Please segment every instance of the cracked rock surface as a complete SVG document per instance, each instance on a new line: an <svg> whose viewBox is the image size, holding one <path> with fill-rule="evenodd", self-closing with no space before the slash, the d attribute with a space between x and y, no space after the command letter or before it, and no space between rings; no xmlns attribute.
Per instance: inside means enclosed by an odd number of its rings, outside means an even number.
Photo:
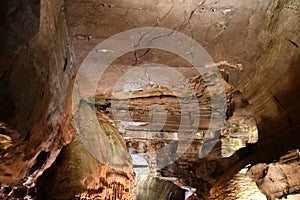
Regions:
<svg viewBox="0 0 300 200"><path fill-rule="evenodd" d="M119 160L119 168L105 167L106 151L102 144L103 151L98 152L102 159L96 159L94 153L84 151L76 137L76 131L72 123L72 92L77 71L87 55L96 45L115 34L134 28L143 27L163 27L175 30L188 35L204 47L215 62L225 80L234 88L241 93L251 107L253 117L257 125L258 142L249 144L229 156L208 164L198 159L197 166L209 168L213 178L204 181L204 186L198 183L197 187L204 190L203 197L209 199L239 171L249 164L254 165L252 171L257 185L268 198L287 197L299 192L299 182L297 162L282 162L278 159L290 150L300 148L300 106L299 102L300 42L300 4L299 0L222 0L185 0L168 0L164 1L134 0L115 1L111 0L14 0L0 3L0 65L0 168L1 198L22 198L32 196L51 199L50 191L60 191L61 198L70 198L79 195L84 198L99 195L103 198L133 198L134 177L130 175L131 162L129 152L121 150L127 159ZM117 82L128 71L145 63L161 63L171 67L190 79L199 75L187 61L171 53L156 49L142 49L122 55L109 66L98 83L97 94L110 98ZM227 116L241 117L244 110L244 101L233 95L230 109L237 109L241 111L239 116L229 112ZM114 136L110 137L111 141L118 140L123 148L125 143L120 133L112 131ZM97 113L103 124L107 123L107 113ZM244 124L239 120L232 120L232 124ZM197 176L203 179L204 175L198 169ZM103 54L111 49L102 49ZM80 89L87 90L88 84ZM193 176L190 180L198 182ZM109 155L116 150L112 148ZM85 162L91 164L86 167Z"/></svg>

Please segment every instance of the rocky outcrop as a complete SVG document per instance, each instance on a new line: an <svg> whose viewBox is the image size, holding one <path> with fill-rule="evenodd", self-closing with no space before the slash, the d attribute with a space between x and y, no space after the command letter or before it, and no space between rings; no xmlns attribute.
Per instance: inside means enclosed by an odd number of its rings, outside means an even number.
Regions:
<svg viewBox="0 0 300 200"><path fill-rule="evenodd" d="M129 153L128 149L126 147L124 140L114 125L113 126L114 122L108 117L102 113L92 108L93 106L82 100L78 111L74 116L73 123L80 138L85 147L100 163L105 164L113 168L123 171L128 172L132 172L132 160Z"/></svg>
<svg viewBox="0 0 300 200"><path fill-rule="evenodd" d="M234 86L243 93L253 107L253 114L259 125L262 140L255 151L259 151L256 161L250 162L259 162L272 157L270 161L279 156L282 152L294 147L299 143L299 137L292 133L299 128L299 122L298 111L299 105L296 100L299 96L299 84L294 75L298 73L299 53L299 39L295 33L299 32L299 17L299 2L295 0L260 1L238 2L229 0L218 2L209 0L196 3L189 1L181 3L164 2L159 4L148 2L146 4L142 1L137 2L126 1L117 3L110 1L103 3L96 2L92 0L85 3L69 0L66 4L66 13L68 21L68 25L74 46L74 51L77 56L77 68L89 52L102 41L112 35L135 27L152 26L159 26L178 30L192 37L201 44L212 56L214 60L219 61L227 60L229 63L242 64L244 70L240 71L226 66L222 67L226 72L227 80ZM118 81L126 71L133 68L136 64L156 62L160 61L179 70L184 75L190 74L194 70L189 70L191 66L178 57L158 50L141 50L123 56L116 61L107 70L99 84L102 94L111 94L113 87L110 83ZM265 153L268 145L276 146L276 151ZM281 140L287 144L286 148L282 149ZM112 20L117 23L111 27ZM269 134L276 137L269 138ZM74 15L74 10L78 11ZM182 69L187 69L185 73ZM270 141L274 139L276 143Z"/></svg>
<svg viewBox="0 0 300 200"><path fill-rule="evenodd" d="M6 5L0 8L4 9L1 30L1 34L4 46L1 47L1 69L0 75L1 79L0 83L1 87L1 121L6 123L9 128L14 130L14 136L8 135L11 139L11 147L5 149L5 153L1 151L0 159L6 161L1 163L0 169L1 173L0 178L0 182L13 185L21 186L24 184L27 186L34 186L37 178L47 168L52 164L64 145L70 142L72 136L70 105L67 101L70 97L71 71L72 65L70 61L71 57L69 50L67 29L64 14L61 8L63 2L59 0L50 2L46 1L16 1L5 3Z"/></svg>
<svg viewBox="0 0 300 200"><path fill-rule="evenodd" d="M123 139L115 127L111 123L113 122L108 117L99 112L96 114L96 110L92 110L92 105L88 104L86 101L82 100L79 109L75 115L73 123L76 128L76 133L74 133L72 142L64 148L55 162L38 180L38 186L37 190L39 199L61 199L82 198L128 200L134 199L134 192L135 178L133 174L131 157Z"/></svg>
<svg viewBox="0 0 300 200"><path fill-rule="evenodd" d="M156 177L153 177L149 175L145 175L140 178L140 179L138 183L137 190L136 200L150 200L154 199L173 200L183 200L185 196L185 190L181 188L176 185L171 181Z"/></svg>
<svg viewBox="0 0 300 200"><path fill-rule="evenodd" d="M223 157L230 157L234 152L248 144L257 142L258 137L256 124L251 115L251 110L247 101L240 92L236 91L228 83L224 82L226 90L227 102L227 121L224 121L224 127L216 131L208 131L211 114L213 109L210 103L211 99L208 90L215 85L212 80L208 86L205 85L204 81L200 76L196 76L188 82L192 92L183 94L174 94L178 86L174 85L171 90L162 86L150 87L143 89L127 92L121 91L114 93L112 97L98 96L95 97L95 105L98 110L108 114L113 118L119 120L117 124L123 135L132 154L142 155L148 162L150 171L152 175L159 175L165 177L176 177L178 185L185 185L193 187L197 189L197 194L204 198L208 195L211 186L215 183L217 178L226 170L227 164L227 160ZM191 95L194 94L197 98L200 109L200 115L195 117L194 104L187 104L183 106L179 103L180 99L190 97L185 95ZM198 124L193 123L194 119L201 116ZM153 104L161 106L161 108L154 108ZM190 112L182 112L182 110ZM182 120L185 116L186 120Z"/></svg>
<svg viewBox="0 0 300 200"><path fill-rule="evenodd" d="M260 189L270 200L274 200L277 198L285 198L289 195L300 192L300 167L299 163L300 157L299 150L294 150L283 156L279 158L278 162L268 164L264 163L259 164L255 165L250 169L248 173L250 177L254 180Z"/></svg>
<svg viewBox="0 0 300 200"><path fill-rule="evenodd" d="M244 168L237 173L226 183L218 190L213 193L210 194L210 199L217 200L221 199L224 200L232 200L230 199L243 200L247 199L256 200L267 200L266 196L260 191L256 184L252 179L248 177L247 173L248 169Z"/></svg>
<svg viewBox="0 0 300 200"><path fill-rule="evenodd" d="M49 2L43 1L12 1L0 7L5 10L1 27L0 31L2 44L1 49L1 65L5 66L0 70L1 99L0 118L1 122L0 169L0 181L3 187L1 198L24 198L27 194L32 197L36 197L36 190L27 188L36 186L37 178L41 176L45 170L51 166L63 147L71 141L74 130L71 124L72 113L70 100L72 87L73 61L73 56L64 14L64 2L59 0ZM58 193L58 198L68 198L77 195L87 196L104 192L106 196L113 196L118 193L118 199L130 198L134 192L131 169L129 153L126 159L118 159L128 163L119 171L106 166L90 154L87 150L75 137L70 146L66 147L56 161L62 171L56 171L57 169L50 168L45 175L47 181L43 182L43 187L38 187L39 197L51 199L56 198L54 194ZM88 173L85 169L90 171L89 178L94 179L88 186L83 180ZM121 146L124 142L113 133L115 141L119 141ZM75 167L70 170L67 165L81 166L83 171ZM105 185L109 190L102 189L99 184ZM108 124L101 123L113 132ZM120 149L112 143L108 143L116 149ZM80 155L73 154L74 151L79 151ZM63 191L67 186L69 192ZM91 163L87 168L85 163ZM61 186L57 180L62 181ZM78 176L72 176L78 172ZM40 180L46 180L42 176ZM65 177L64 181L59 177ZM63 176L58 175L63 172Z"/></svg>
<svg viewBox="0 0 300 200"><path fill-rule="evenodd" d="M86 149L78 135L74 134L72 142L64 148L54 163L38 180L37 186L38 199L82 199L86 198L97 199L103 199L130 200L134 199L134 187L135 183L133 174L127 171L116 170L100 162Z"/></svg>

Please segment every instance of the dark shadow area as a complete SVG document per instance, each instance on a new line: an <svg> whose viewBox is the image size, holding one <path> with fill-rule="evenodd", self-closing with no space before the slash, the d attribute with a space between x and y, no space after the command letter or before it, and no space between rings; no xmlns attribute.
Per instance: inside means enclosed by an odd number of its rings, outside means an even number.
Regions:
<svg viewBox="0 0 300 200"><path fill-rule="evenodd" d="M40 0L13 0L11 1L1 1L0 4L0 63L1 66L0 71L0 115L0 121L9 122L15 113L15 106L13 103L13 99L10 95L10 91L8 91L8 85L9 79L12 69L14 66L14 60L17 53L22 47L26 46L32 37L37 33L39 29L40 15Z"/></svg>

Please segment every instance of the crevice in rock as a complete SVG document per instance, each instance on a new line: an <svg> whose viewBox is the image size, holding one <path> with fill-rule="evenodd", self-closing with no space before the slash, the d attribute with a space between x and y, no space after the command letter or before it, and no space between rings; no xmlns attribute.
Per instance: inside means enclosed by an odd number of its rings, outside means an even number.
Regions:
<svg viewBox="0 0 300 200"><path fill-rule="evenodd" d="M45 164L48 158L49 158L50 152L41 151L37 157L36 159L36 163L32 166L30 170L29 175L33 174L35 171Z"/></svg>

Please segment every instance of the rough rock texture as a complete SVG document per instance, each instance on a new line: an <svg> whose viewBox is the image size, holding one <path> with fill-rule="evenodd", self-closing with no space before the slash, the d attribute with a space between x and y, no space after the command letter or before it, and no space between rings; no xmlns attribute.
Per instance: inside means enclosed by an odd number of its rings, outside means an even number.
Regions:
<svg viewBox="0 0 300 200"><path fill-rule="evenodd" d="M74 73L73 56L64 14L64 1L56 0L51 2L42 0L43 1L12 1L8 3L2 2L1 23L1 55L0 61L2 66L0 72L1 98L0 118L1 124L0 181L5 191L3 198L24 198L27 194L27 187L34 187L37 179L53 163L63 147L70 142L75 131L71 124L72 113L71 106L72 77ZM124 172L119 172L101 164L98 160L90 156L82 146L72 145L65 148L58 160L62 169L68 165L76 165L76 159L67 153L74 152L76 148L87 155L87 160L92 163L89 169L94 176L90 176L92 186L82 185L81 180L70 177L72 173L85 176L86 171L64 171L66 174L58 177L67 177L64 187L73 188L67 193L63 192L59 194L67 198L79 191L90 195L96 192L85 190L89 187L98 189L97 184L101 178L108 181L106 187L115 188L107 192L106 196L114 196L113 192L118 191L118 198L122 199L123 187L120 183L132 188L126 190L129 200L133 190L133 186L131 172L126 179ZM43 190L39 187L39 191L42 198L53 198L53 194L48 193L53 190L62 191L55 179L51 179L52 185L48 184L49 177L45 183ZM127 155L128 160L126 173L131 169L129 152ZM55 169L51 168L50 171L55 178ZM35 196L34 188L29 195ZM73 180L72 185L68 185L68 180ZM97 172L104 172L100 176Z"/></svg>
<svg viewBox="0 0 300 200"><path fill-rule="evenodd" d="M261 141L252 147L253 151L258 152L256 156L249 158L249 162L259 162L267 159L270 161L289 149L299 145L299 136L293 133L298 129L299 123L298 110L298 101L288 99L296 99L299 95L299 83L293 76L298 73L299 57L299 39L297 35L299 28L299 2L295 0L265 1L250 1L244 2L233 0L228 0L220 2L208 0L199 2L187 1L176 3L171 1L158 3L139 1L106 2L89 1L85 2L68 0L66 4L66 13L70 32L76 56L76 66L78 67L88 53L100 42L112 35L131 28L147 26L157 26L175 29L190 36L203 45L216 61L226 60L230 63L242 64L244 70L240 71L226 67L229 82L240 89L253 107L253 112L259 127ZM146 50L131 53L121 57L107 70L107 74L99 84L102 93L109 94L112 90L111 82L117 82L125 71L133 67L137 62L141 63L159 61L170 66L189 69L190 65L173 55L159 51ZM271 147L275 150L271 152L266 150ZM114 27L110 24L114 20Z"/></svg>
<svg viewBox="0 0 300 200"><path fill-rule="evenodd" d="M267 198L259 189L254 181L250 178L249 178L247 174L248 170L247 168L244 168L234 175L232 179L225 184L224 184L222 188L214 193L210 195L210 199L219 200L217 199L228 200L234 200L232 199L241 200L267 200Z"/></svg>
<svg viewBox="0 0 300 200"><path fill-rule="evenodd" d="M63 146L71 141L71 111L70 92L73 86L72 79L86 55L100 42L114 34L136 27L157 26L175 29L190 36L203 45L214 60L243 65L242 71L225 66L226 79L247 98L253 109L253 115L257 121L259 133L259 143L250 145L229 157L218 162L224 170L222 177L217 176L213 182L211 194L247 164L268 163L289 150L299 147L300 139L300 118L299 111L300 83L298 78L300 59L299 49L300 39L299 12L300 2L296 0L271 0L259 1L255 0L243 1L235 0L171 1L127 0L119 2L108 0L100 1L94 0L80 1L68 0L40 1L30 0L20 1L1 2L1 29L0 68L0 121L9 127L1 137L6 141L0 156L0 182L13 185L21 185L28 179L27 185L32 185L37 177L53 163ZM128 70L139 64L150 62L158 62L175 67L184 74L191 74L191 66L180 58L168 53L157 50L140 50L123 56L113 63L99 83L99 92L109 96L115 82ZM8 133L16 133L14 138Z"/></svg>
<svg viewBox="0 0 300 200"><path fill-rule="evenodd" d="M74 134L72 142L62 150L61 154L58 157L55 162L43 175L38 181L37 186L38 199L72 199L81 198L104 199L129 200L134 199L134 175L125 171L115 170L108 166L100 163L85 147L77 134Z"/></svg>
<svg viewBox="0 0 300 200"><path fill-rule="evenodd" d="M263 163L255 165L250 169L248 173L250 177L254 180L259 187L262 192L269 198L267 199L273 200L277 198L287 198L288 195L300 192L300 181L299 183L300 175L300 157L299 150L289 152L287 155L285 155L278 159L278 163L274 163L268 164Z"/></svg>
<svg viewBox="0 0 300 200"><path fill-rule="evenodd" d="M185 195L185 190L180 188L171 181L167 180L163 180L162 178L158 178L145 175L140 178L138 185L137 190L136 200L149 200L154 199L173 200L177 200L181 199L183 200Z"/></svg>
<svg viewBox="0 0 300 200"><path fill-rule="evenodd" d="M200 112L197 117L193 104L184 104L182 108L179 102L187 94L177 94L177 96L170 90L162 86L154 87L133 91L129 93L121 91L114 93L112 97L96 96L95 101L97 109L110 115L112 118L120 120L118 129L123 131L123 135L132 154L137 154L143 156L148 162L151 174L160 175L164 177L176 177L178 185L184 185L196 188L198 196L205 197L209 193L211 186L216 180L227 168L226 161L222 160L223 157L228 157L236 151L247 144L256 142L258 138L255 120L251 116L250 107L247 101L240 92L236 91L228 83L224 82L227 100L227 120L223 128L215 132L208 131L210 118L213 111L210 101L209 88L214 86L213 81L206 87L204 81L201 77L197 76L189 80L189 85L197 98L197 104L199 102ZM199 124L194 123L195 119L201 115ZM178 86L173 85L172 90L176 90ZM153 108L153 104L161 106L163 108L155 107ZM198 159L202 155L206 157L205 159ZM221 133L222 137L220 141L218 137ZM135 123L129 123L132 118ZM208 147L214 147L211 151Z"/></svg>
<svg viewBox="0 0 300 200"><path fill-rule="evenodd" d="M37 184L38 186L37 191L39 199L59 199L84 198L88 198L129 200L134 199L134 190L135 180L132 169L132 161L128 150L123 139L115 127L111 124L112 122L109 118L101 113L97 113L97 118L91 105L82 100L79 110L74 117L73 123L76 128L77 133L74 133L72 142L66 146L54 163L43 175L39 180Z"/></svg>
<svg viewBox="0 0 300 200"><path fill-rule="evenodd" d="M65 21L64 14L61 9L62 1L10 1L9 3L1 2L6 5L0 8L6 11L2 12L1 38L3 41L1 48L1 91L1 121L5 122L14 129L16 134L12 137L12 146L1 153L0 158L6 162L1 162L0 171L0 182L15 185L21 185L27 180L27 185L34 185L34 181L40 175L42 171L50 166L53 162L63 146L70 141L71 137L70 131L71 129L70 121L72 116L70 112L70 106L67 99L70 97L71 73L71 63L64 61L70 59L70 53L68 50L68 36ZM38 163L37 158L42 157L45 152L48 156ZM31 178L27 179L30 174Z"/></svg>
<svg viewBox="0 0 300 200"><path fill-rule="evenodd" d="M210 125L210 119L214 108L211 102L211 97L208 89L217 88L219 89L219 94L223 92L214 82L214 73L207 75L207 81L213 82L208 86L204 85L204 80L197 76L185 87L191 87L190 91L186 91L179 87L182 85L172 85L171 83L172 88L167 88L163 86L156 86L134 91L130 95L123 91L114 93L111 100L106 97L95 97L97 98L110 100L110 105L108 105L106 110L115 120L126 121L144 122L143 126L138 127L136 126L127 126L125 130L173 132L195 132L208 129ZM231 100L230 96L233 89L228 85L224 94L228 96L228 101ZM97 102L96 100L96 104L100 109L104 107L103 101ZM223 121L224 120L221 115L219 120ZM195 110L195 106L198 106L199 110Z"/></svg>

